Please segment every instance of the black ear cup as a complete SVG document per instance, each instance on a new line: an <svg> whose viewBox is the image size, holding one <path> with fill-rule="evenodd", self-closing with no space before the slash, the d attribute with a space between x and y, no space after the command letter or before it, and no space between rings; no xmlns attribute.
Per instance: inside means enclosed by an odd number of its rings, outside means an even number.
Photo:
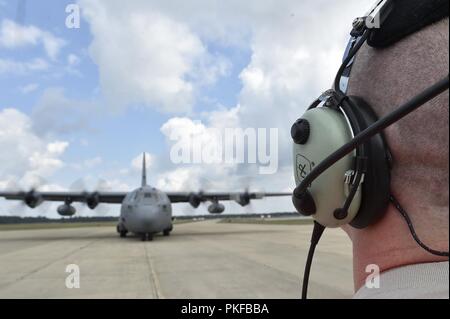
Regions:
<svg viewBox="0 0 450 319"><path fill-rule="evenodd" d="M362 198L361 205L357 214L350 224L352 226L356 228L364 228L376 222L385 212L389 203L390 187L390 168L392 159L388 148L382 133L379 133L366 142L365 148L367 159L367 169L362 186ZM362 131L377 121L377 117L375 113L372 109L361 97L349 96L348 98L353 105L352 110Z"/></svg>

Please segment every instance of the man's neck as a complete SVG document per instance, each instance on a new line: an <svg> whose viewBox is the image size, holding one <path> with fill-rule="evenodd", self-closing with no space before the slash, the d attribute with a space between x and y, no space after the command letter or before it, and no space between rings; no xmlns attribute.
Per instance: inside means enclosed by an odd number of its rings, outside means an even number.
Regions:
<svg viewBox="0 0 450 319"><path fill-rule="evenodd" d="M373 264L378 266L381 272L394 268L412 264L442 261L448 260L448 257L441 257L433 255L423 249L414 241L404 220L392 205L390 205L385 215L381 221L374 225L362 230L352 229L348 231L353 243L353 265L355 292L364 285L367 277L371 273L366 273L366 266ZM440 240L426 241L427 238L421 238L428 245L434 249L444 250L448 251L448 236ZM419 237L424 233L421 228L419 232ZM448 221L446 226L448 232ZM448 215L448 208L446 208L447 213Z"/></svg>

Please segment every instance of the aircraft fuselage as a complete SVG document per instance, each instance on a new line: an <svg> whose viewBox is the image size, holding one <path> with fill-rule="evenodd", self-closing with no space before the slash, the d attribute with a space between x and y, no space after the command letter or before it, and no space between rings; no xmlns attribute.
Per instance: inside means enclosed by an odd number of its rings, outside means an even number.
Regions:
<svg viewBox="0 0 450 319"><path fill-rule="evenodd" d="M128 232L141 236L147 236L150 238L157 233L162 232L167 236L172 229L172 211L171 202L168 196L163 192L149 186L143 186L129 193L124 199L122 203L119 223L116 230L123 236Z"/></svg>

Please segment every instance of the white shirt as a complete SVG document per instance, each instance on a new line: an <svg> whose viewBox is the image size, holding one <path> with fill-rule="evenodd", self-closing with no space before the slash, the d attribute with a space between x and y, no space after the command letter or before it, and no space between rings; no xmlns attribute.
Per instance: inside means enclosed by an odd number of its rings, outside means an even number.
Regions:
<svg viewBox="0 0 450 319"><path fill-rule="evenodd" d="M433 263L426 263L403 266L386 271L380 274L379 288L368 288L364 286L359 289L353 297L355 299L449 299L449 262L435 262Z"/></svg>

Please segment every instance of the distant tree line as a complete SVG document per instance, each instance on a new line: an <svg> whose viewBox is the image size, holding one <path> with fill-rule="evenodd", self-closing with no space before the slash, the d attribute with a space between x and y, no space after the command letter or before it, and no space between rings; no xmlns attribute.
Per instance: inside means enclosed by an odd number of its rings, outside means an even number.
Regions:
<svg viewBox="0 0 450 319"><path fill-rule="evenodd" d="M7 216L0 216L0 224L22 224L45 223L78 223L101 222L117 221L119 217L112 216L78 217L78 216L67 218L63 218L53 219L41 216L33 217ZM297 213L293 212L281 212L277 213L253 214L219 214L197 215L186 216L188 215L174 216L174 219L182 220L191 219L213 219L236 218L258 218L281 217L288 217L301 216Z"/></svg>
<svg viewBox="0 0 450 319"><path fill-rule="evenodd" d="M274 213L265 213L257 214L253 213L241 214L218 214L196 215L192 215L188 216L186 215L174 216L174 219L184 220L185 219L213 219L236 218L254 218L285 217L297 217L302 216L295 212L276 212Z"/></svg>
<svg viewBox="0 0 450 319"><path fill-rule="evenodd" d="M9 216L0 216L0 224L22 224L45 223L79 223L100 222L117 221L118 217L106 216L108 217L74 217L68 218L52 219L45 217L40 216L36 217L31 217Z"/></svg>

